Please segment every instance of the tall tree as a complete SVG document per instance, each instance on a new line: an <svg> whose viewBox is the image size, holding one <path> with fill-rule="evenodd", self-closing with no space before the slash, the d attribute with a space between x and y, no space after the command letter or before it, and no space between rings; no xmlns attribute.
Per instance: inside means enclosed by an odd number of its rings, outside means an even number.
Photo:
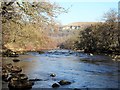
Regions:
<svg viewBox="0 0 120 90"><path fill-rule="evenodd" d="M15 41L19 38L18 37L32 38L33 34L36 33L34 36L36 36L37 32L40 34L47 32L51 29L55 29L56 25L57 25L56 22L55 18L61 13L64 12L66 12L66 10L55 3L51 3L45 0L44 2L19 2L16 0L10 0L7 2L2 2L1 5L2 10L0 12L2 16L2 25L3 33L2 31L3 37L3 44L12 43L17 42ZM27 27L30 26L29 29L25 29L23 28ZM32 32L33 32L34 29L34 33L29 33ZM24 43L24 40L23 41Z"/></svg>

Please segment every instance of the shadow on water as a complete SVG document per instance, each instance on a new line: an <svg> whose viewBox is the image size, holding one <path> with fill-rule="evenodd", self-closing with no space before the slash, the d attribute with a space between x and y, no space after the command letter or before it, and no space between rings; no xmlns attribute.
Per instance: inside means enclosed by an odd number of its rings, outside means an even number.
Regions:
<svg viewBox="0 0 120 90"><path fill-rule="evenodd" d="M49 51L44 52L46 53L40 54L37 52L29 52L25 54L27 55L19 55L21 56L17 59L20 59L20 62L12 62L13 58L3 58L3 63L11 63L15 65L19 66L23 68L23 73L27 74L30 79L39 79L41 80L34 83L36 84L32 87L35 88L52 88L51 85L61 80L67 80L71 82L73 82L69 85L60 86L59 88L118 88L118 63L114 61L112 61L111 57L104 55L96 55L79 52L77 52L69 50L51 50ZM55 77L51 77L50 74L53 73L57 75ZM5 85L6 84L2 85L5 86Z"/></svg>

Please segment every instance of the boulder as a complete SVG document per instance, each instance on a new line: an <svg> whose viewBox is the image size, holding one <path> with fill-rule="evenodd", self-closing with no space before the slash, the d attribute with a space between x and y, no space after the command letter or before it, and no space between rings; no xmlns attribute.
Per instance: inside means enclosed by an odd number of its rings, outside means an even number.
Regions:
<svg viewBox="0 0 120 90"><path fill-rule="evenodd" d="M15 89L27 89L32 88L33 83L29 81L27 75L23 74L12 74L12 76L10 80L8 85L9 89L12 89L10 90Z"/></svg>
<svg viewBox="0 0 120 90"><path fill-rule="evenodd" d="M8 75L8 73L6 72L2 72L2 80L7 81Z"/></svg>
<svg viewBox="0 0 120 90"><path fill-rule="evenodd" d="M17 73L22 72L22 68L15 66L13 66L12 70L11 68L11 73Z"/></svg>
<svg viewBox="0 0 120 90"><path fill-rule="evenodd" d="M11 76L9 72L7 70L3 69L2 72L2 80L8 82L10 80Z"/></svg>
<svg viewBox="0 0 120 90"><path fill-rule="evenodd" d="M16 53L11 53L13 54L9 54L9 57L18 57L20 56Z"/></svg>
<svg viewBox="0 0 120 90"><path fill-rule="evenodd" d="M2 68L3 69L10 71L13 67L13 66L10 62L9 64L3 65Z"/></svg>
<svg viewBox="0 0 120 90"><path fill-rule="evenodd" d="M15 89L31 89L33 84L29 81L27 80L21 80L23 81L19 80L17 79L19 78L12 78L9 83L8 85L9 89L12 89L10 90Z"/></svg>
<svg viewBox="0 0 120 90"><path fill-rule="evenodd" d="M18 78L21 80L27 80L28 79L27 75L23 74L18 74Z"/></svg>
<svg viewBox="0 0 120 90"><path fill-rule="evenodd" d="M11 57L18 57L19 55L15 52L9 49L8 49L2 53L2 56Z"/></svg>

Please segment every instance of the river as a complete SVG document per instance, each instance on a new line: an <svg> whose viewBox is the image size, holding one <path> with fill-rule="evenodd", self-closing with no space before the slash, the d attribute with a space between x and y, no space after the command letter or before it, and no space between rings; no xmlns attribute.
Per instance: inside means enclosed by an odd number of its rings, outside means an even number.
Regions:
<svg viewBox="0 0 120 90"><path fill-rule="evenodd" d="M14 58L3 58L3 63L11 63L18 66L22 67L24 73L28 75L29 79L41 79L41 81L37 81L33 86L33 88L52 88L51 85L61 80L67 80L71 82L73 82L69 85L60 86L59 88L118 88L118 86L120 83L118 77L120 73L118 69L118 62L116 61L112 61L112 59L110 56L104 55L97 55L89 54L81 52L77 52L69 50L49 50L51 51L47 51L43 54L40 54L36 52L29 52L24 55L20 55L19 57L16 57L22 61L18 62L13 62L12 59ZM3 82L2 85L3 89L5 87L7 87L7 83ZM56 77L51 77L50 74L52 73L56 74Z"/></svg>

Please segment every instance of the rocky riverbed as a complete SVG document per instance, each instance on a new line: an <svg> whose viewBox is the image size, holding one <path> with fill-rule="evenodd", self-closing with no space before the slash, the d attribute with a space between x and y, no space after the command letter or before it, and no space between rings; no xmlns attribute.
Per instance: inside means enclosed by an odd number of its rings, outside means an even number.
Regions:
<svg viewBox="0 0 120 90"><path fill-rule="evenodd" d="M29 83L30 86L31 84L31 88L118 88L118 87L120 83L118 80L118 77L120 73L120 71L118 67L118 63L120 62L112 60L112 57L107 55L97 55L88 53L69 51L71 50L52 50L50 51L46 51L45 53L33 52L28 52L25 54L18 57L3 57L2 61L3 63L3 65L10 65L14 66L10 70L9 72L14 71L14 74L16 71L14 70L18 70L17 66L18 67L22 69L22 71L16 73L20 73L18 74L13 77L12 77L11 81L7 82L4 79L2 82L2 87L4 88L8 88L9 84L14 81L14 84L18 79L18 77L16 80L17 75L22 77L22 81L23 80L27 80L23 82L25 82ZM21 78L19 78L20 81L21 79ZM34 85L33 83L34 81Z"/></svg>

